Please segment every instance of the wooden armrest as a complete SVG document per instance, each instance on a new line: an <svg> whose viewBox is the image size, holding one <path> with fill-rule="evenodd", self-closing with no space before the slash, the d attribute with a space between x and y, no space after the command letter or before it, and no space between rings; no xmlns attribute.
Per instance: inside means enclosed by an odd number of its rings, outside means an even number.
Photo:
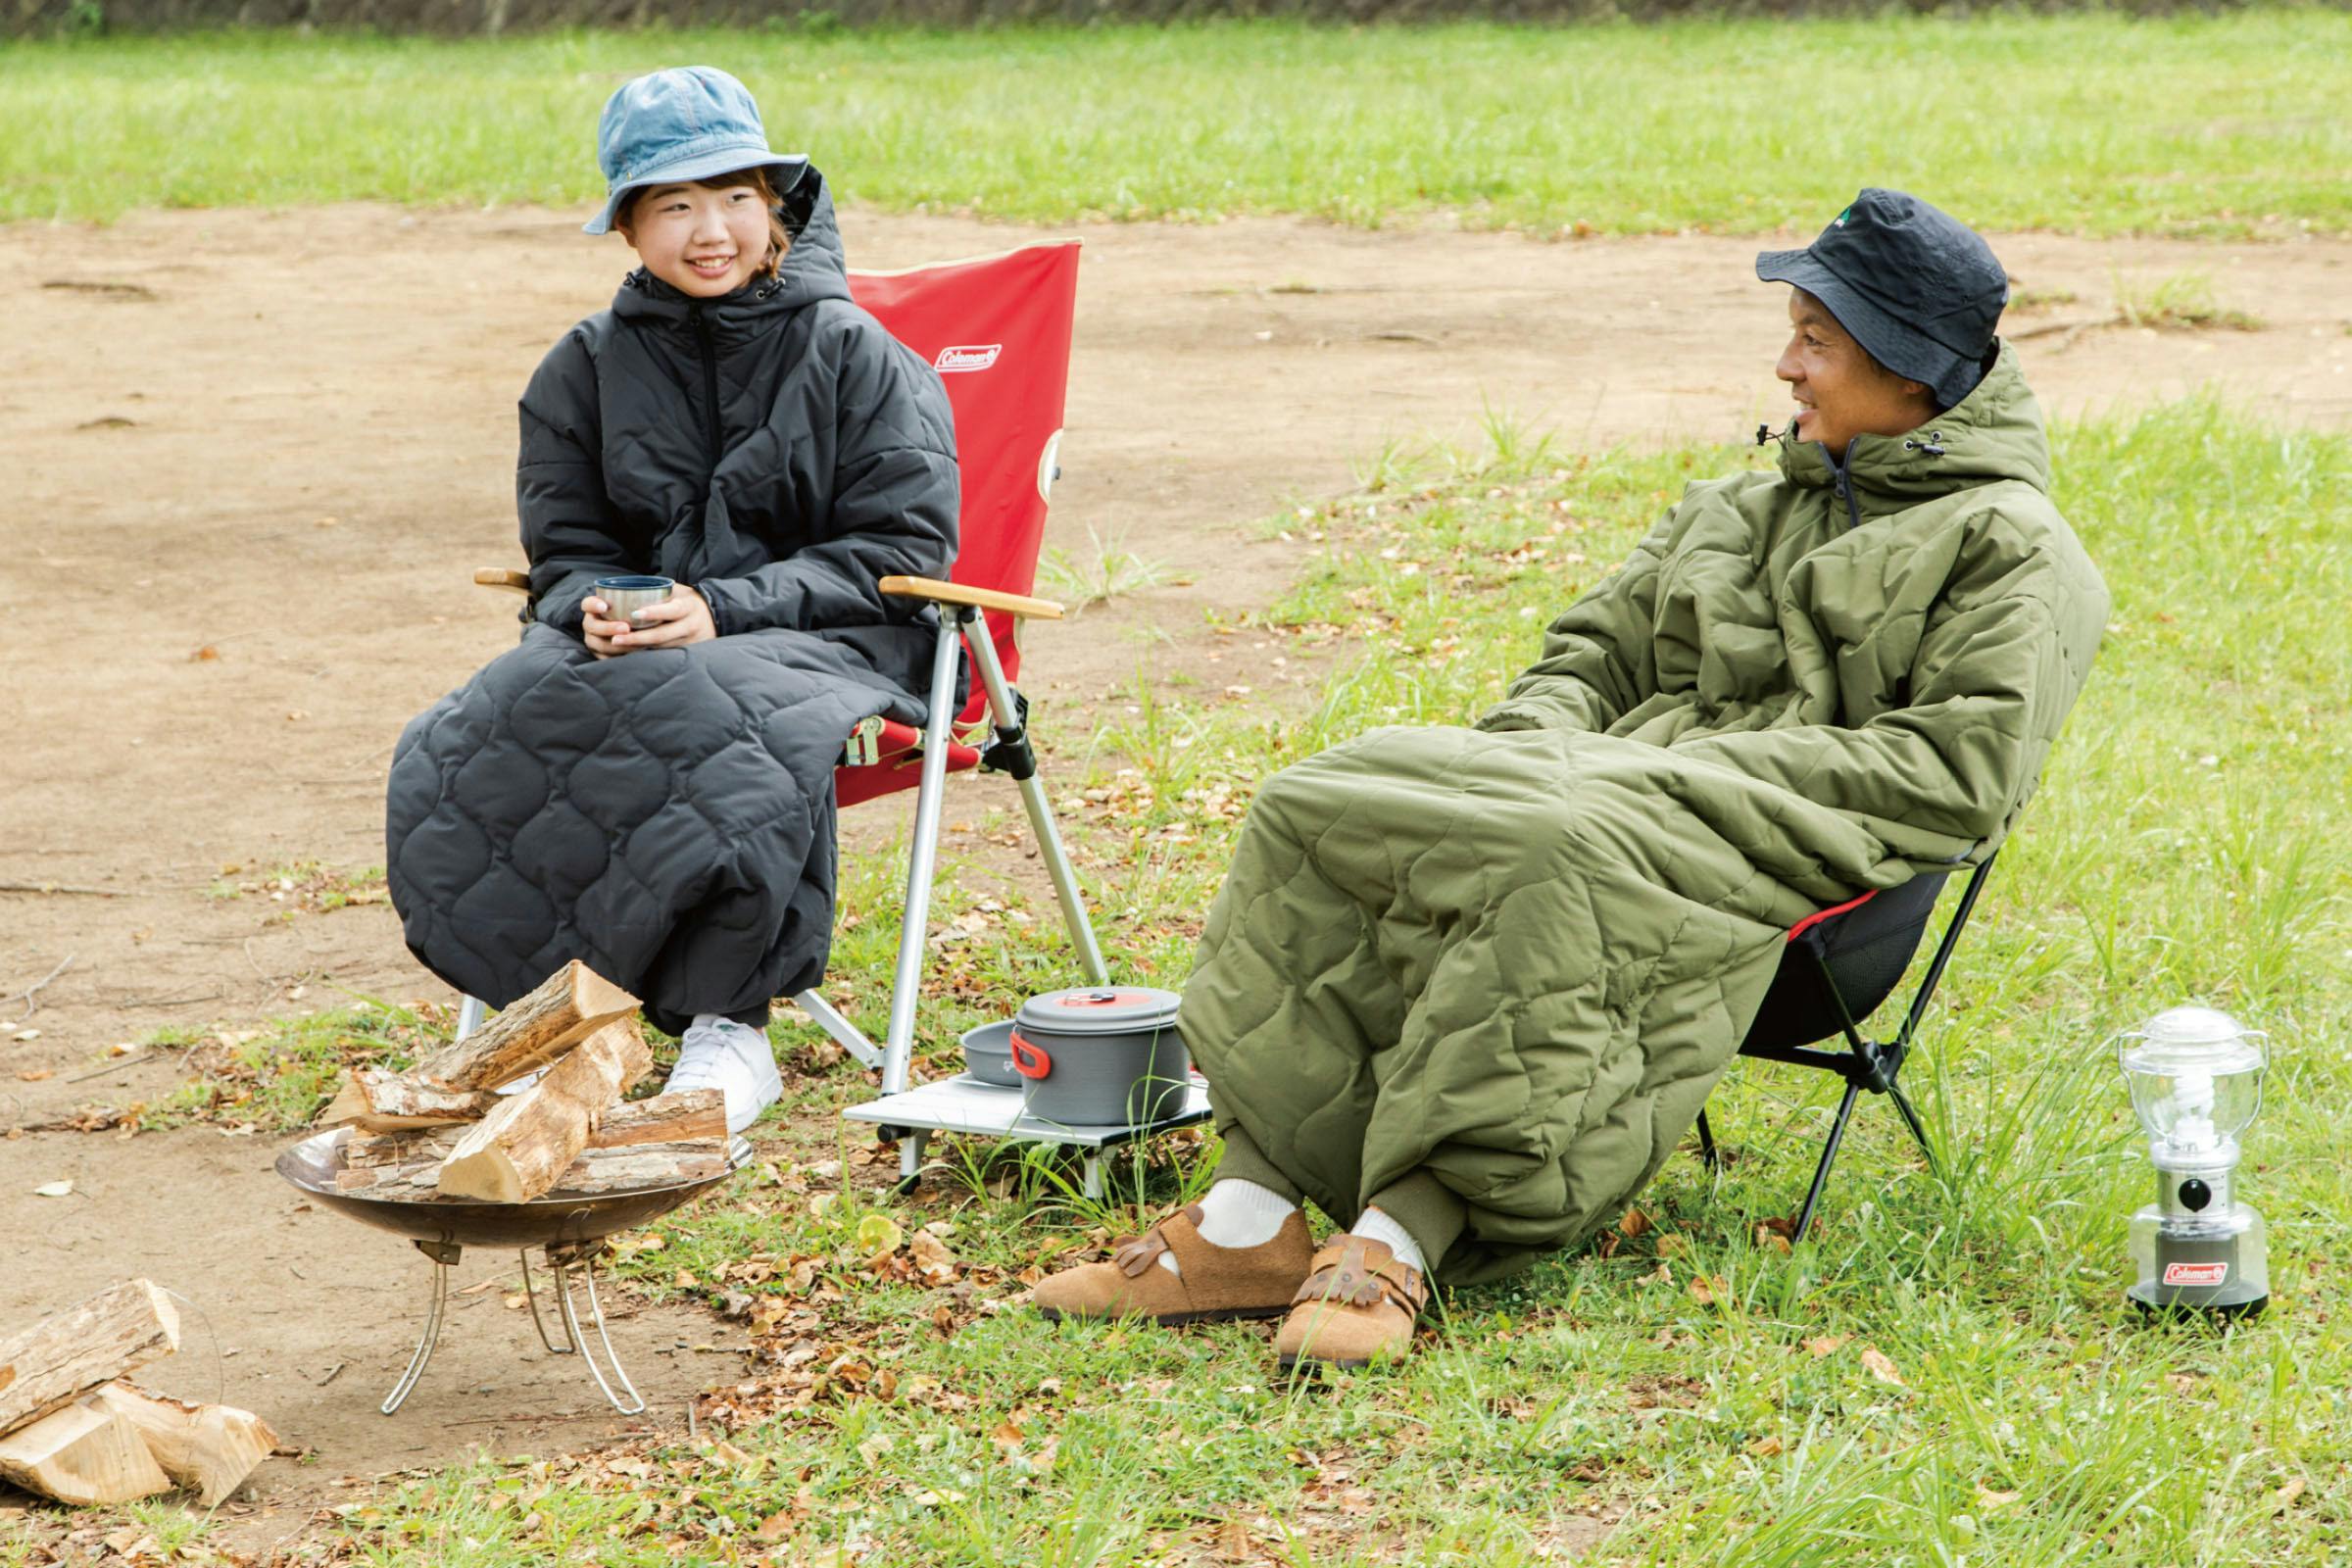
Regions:
<svg viewBox="0 0 2352 1568"><path fill-rule="evenodd" d="M528 594L531 589L528 572L513 568L495 567L476 567L473 572L473 581L477 585Z"/></svg>
<svg viewBox="0 0 2352 1568"><path fill-rule="evenodd" d="M1065 609L1058 603L1038 598L966 587L950 582L914 576L893 575L881 578L878 587L884 595L924 599L933 603L1001 611L1019 616L1061 619Z"/></svg>

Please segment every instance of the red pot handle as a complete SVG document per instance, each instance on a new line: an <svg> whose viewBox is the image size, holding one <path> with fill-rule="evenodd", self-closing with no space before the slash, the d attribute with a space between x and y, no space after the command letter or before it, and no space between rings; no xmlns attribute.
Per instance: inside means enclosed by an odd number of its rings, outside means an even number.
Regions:
<svg viewBox="0 0 2352 1568"><path fill-rule="evenodd" d="M1052 1070L1052 1062L1049 1054L1015 1030L1009 1036L1012 1059L1017 1073L1033 1080L1044 1080Z"/></svg>

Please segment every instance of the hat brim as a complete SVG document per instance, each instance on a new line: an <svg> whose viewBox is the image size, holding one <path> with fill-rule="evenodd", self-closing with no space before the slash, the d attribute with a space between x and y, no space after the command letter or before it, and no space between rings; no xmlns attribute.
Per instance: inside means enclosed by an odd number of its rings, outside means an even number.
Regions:
<svg viewBox="0 0 2352 1568"><path fill-rule="evenodd" d="M761 146L711 149L645 172L625 183L612 187L601 213L581 227L585 234L602 234L612 231L617 211L632 193L652 186L687 182L755 168L763 168L774 172L771 182L780 197L790 190L809 162L807 155L779 155Z"/></svg>
<svg viewBox="0 0 2352 1568"><path fill-rule="evenodd" d="M1975 384L1976 362L1950 349L1879 305L1870 295L1840 278L1807 249L1759 253L1754 264L1760 280L1787 282L1818 298L1841 325L1880 365L1897 374L1928 385L1946 408L1956 405Z"/></svg>

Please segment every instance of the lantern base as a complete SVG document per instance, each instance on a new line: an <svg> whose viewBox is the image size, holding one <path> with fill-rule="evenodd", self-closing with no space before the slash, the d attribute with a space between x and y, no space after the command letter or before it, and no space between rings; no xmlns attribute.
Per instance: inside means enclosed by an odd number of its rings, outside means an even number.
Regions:
<svg viewBox="0 0 2352 1568"><path fill-rule="evenodd" d="M2262 1315L2270 1298L2267 1292L2247 1299L2233 1301L2213 1299L2216 1293L2135 1285L2127 1289L2127 1298L2145 1318L2202 1316L2223 1319L2250 1319Z"/></svg>
<svg viewBox="0 0 2352 1568"><path fill-rule="evenodd" d="M2126 1296L2149 1313L2253 1316L2261 1311L2269 1298L2265 1228L2260 1215L2244 1203L2230 1202L2225 1207L2195 1215L2173 1214L2160 1205L2147 1205L2132 1216L2130 1243L2136 1275Z"/></svg>

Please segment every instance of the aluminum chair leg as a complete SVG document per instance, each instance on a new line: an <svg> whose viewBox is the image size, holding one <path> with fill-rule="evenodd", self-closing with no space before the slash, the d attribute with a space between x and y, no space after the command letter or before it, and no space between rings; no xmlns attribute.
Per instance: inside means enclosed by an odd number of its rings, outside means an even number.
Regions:
<svg viewBox="0 0 2352 1568"><path fill-rule="evenodd" d="M884 1062L884 1053L814 989L796 995L792 1000L831 1038L866 1068L880 1068Z"/></svg>
<svg viewBox="0 0 2352 1568"><path fill-rule="evenodd" d="M487 1010L485 1005L479 999L467 994L463 1000L455 1036L459 1040L464 1040L481 1027L485 1020Z"/></svg>
<svg viewBox="0 0 2352 1568"><path fill-rule="evenodd" d="M1090 982L1106 987L1110 980L1072 865L1040 778L1032 768L1029 776L1017 779L1028 817L1054 886L1081 967ZM994 724L1001 736L1020 736L1023 727L1019 710L1004 676L997 650L983 623L970 641L988 697Z"/></svg>
<svg viewBox="0 0 2352 1568"><path fill-rule="evenodd" d="M933 662L916 814L898 956L894 976L890 1020L883 1055L883 1095L896 1095L907 1088L920 973L927 934L928 910L934 883L948 750L955 711L954 689L960 633L956 620L942 614Z"/></svg>

